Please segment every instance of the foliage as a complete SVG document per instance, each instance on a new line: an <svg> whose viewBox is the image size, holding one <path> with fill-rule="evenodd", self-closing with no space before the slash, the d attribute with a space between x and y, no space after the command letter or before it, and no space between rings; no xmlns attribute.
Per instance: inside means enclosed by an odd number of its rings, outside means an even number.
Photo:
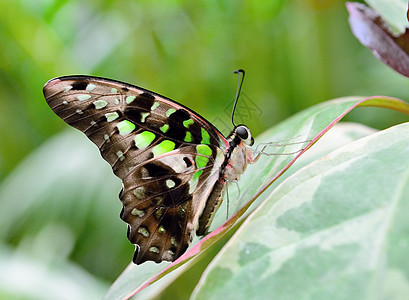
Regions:
<svg viewBox="0 0 409 300"><path fill-rule="evenodd" d="M259 142L294 138L298 133L282 135L291 120L279 123L295 113L325 100L352 94L374 95L379 93L407 99L408 80L379 63L353 38L347 23L347 13L343 1L199 1L54 1L2 0L0 16L0 57L0 124L2 141L0 145L0 265L0 297L56 299L53 288L58 287L60 299L100 298L132 258L133 248L126 239L125 226L118 216L121 204L116 198L121 186L94 146L82 135L68 129L59 133L66 126L51 111L43 99L41 88L48 79L57 76L82 73L114 78L142 86L179 101L208 118L226 133L229 129L229 105L234 95L235 81L232 71L240 67L247 72L239 121L248 125L256 136L274 124L279 124L255 140ZM218 243L142 292L141 297L176 295L183 299L193 291L197 298L210 298L231 291L248 293L239 289L272 281L284 284L293 278L295 292L317 282L328 282L327 290L309 292L307 296L332 295L331 289L336 283L357 295L369 295L364 290L371 275L389 291L395 291L388 282L402 283L399 287L405 289L408 269L399 260L407 246L404 237L406 225L399 216L406 204L398 198L406 186L405 179L407 128L403 125L358 140L370 132L357 126L334 133L334 140L323 141L320 153L309 151L290 169L267 190L248 211L257 210L231 227L230 236L238 230L231 240L217 239ZM407 120L406 116L373 109L353 111L348 118L381 128ZM251 167L240 183L243 203L232 202L230 216L255 194L245 192L254 171ZM137 272L141 282L162 270L164 266L148 263ZM124 294L129 287L130 267L111 289L107 297L117 292L118 284L126 283L119 291ZM320 181L325 197L311 191L309 177ZM352 140L357 141L294 173L309 162L326 154ZM360 265L347 265L352 261L359 261L372 244L376 252ZM233 258L227 267L218 257L209 265L221 246L221 253ZM398 10L388 9L388 21L400 18L395 14L402 12L402 0ZM333 267L341 264L344 281L338 282ZM215 226L225 222L226 213L222 208ZM263 232L274 236L252 234L270 227L275 230ZM384 278L375 270L383 267L387 270ZM376 6L389 1L373 0L370 5ZM280 169L273 163L269 176ZM392 229L388 234L383 228L389 224ZM307 191L311 192L304 199L298 197ZM386 201L392 193L396 202ZM238 277L228 281L232 271ZM303 272L308 277L292 277ZM246 242L244 248L239 247L241 239ZM272 239L272 245L264 244L267 239ZM285 235L291 228L296 234ZM355 191L369 191L356 196ZM330 194L345 197L331 198ZM294 195L298 189L306 189Z"/></svg>
<svg viewBox="0 0 409 300"><path fill-rule="evenodd" d="M204 271L199 281L184 283L184 299L191 295L196 299L217 299L226 294L233 299L240 298L245 299L255 295L265 299L272 293L280 298L302 298L304 291L308 299L325 299L327 295L336 294L339 284L344 287L340 299L361 299L375 293L387 294L392 287L388 282L389 274L377 273L381 265L396 275L404 277L407 270L402 250L390 250L388 245L398 239L405 239L406 218L399 216L398 212L406 206L405 192L408 180L407 140L409 136L408 123L376 134L371 130L354 124L347 127L341 127L314 146L307 157L301 155L347 113L356 106L376 105L396 109L409 114L409 104L395 99L381 98L357 99L352 97L323 103L301 112L263 134L262 141L276 140L283 135L311 137L307 143L288 143L271 157L266 156L249 168L242 178L241 193L231 195L237 205L229 210L239 211L222 225L208 235L172 265L165 263L158 265L129 266L112 287L106 299L120 298L142 291L141 297L152 297L152 293L170 297L174 290L173 285L194 269ZM381 287L372 287L370 279L375 276L386 284ZM292 172L281 175L280 170L285 170L300 157L301 161L291 167ZM261 193L263 186L268 186L279 177L281 182ZM353 284L353 280L363 275L369 278ZM382 164L382 171L369 176ZM395 287L401 290L406 288L405 283ZM401 261L401 268L396 268L396 261ZM321 285L320 281L328 281L330 285ZM292 278L297 281L295 290L291 287L294 283ZM299 153L291 156L279 153ZM370 257L368 250L377 252ZM202 270L203 260L208 262ZM380 255L379 262L372 261ZM146 284L145 280L151 276L151 280ZM177 271L169 272L181 266Z"/></svg>

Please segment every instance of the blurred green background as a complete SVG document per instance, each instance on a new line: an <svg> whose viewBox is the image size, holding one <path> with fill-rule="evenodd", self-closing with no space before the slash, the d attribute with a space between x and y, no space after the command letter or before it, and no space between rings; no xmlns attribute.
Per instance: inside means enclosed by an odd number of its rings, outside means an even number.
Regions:
<svg viewBox="0 0 409 300"><path fill-rule="evenodd" d="M90 280L88 288L95 287L96 295L100 295L131 261L133 247L126 238L125 224L118 217L121 206L117 196L121 183L110 172L109 166L101 159L95 146L60 120L47 105L42 94L43 83L54 77L71 74L88 74L121 80L149 89L181 102L216 124L226 135L231 128L229 116L237 80L232 71L241 67L246 70L243 99L239 106L236 121L246 123L256 135L304 108L329 99L351 95L385 95L408 99L408 80L383 65L353 37L348 25L345 1L304 0L236 1L126 1L0 0L0 225L0 280L0 296L25 295L19 284L29 285L28 280L40 280L34 286L43 288L40 274L50 274L64 282ZM376 128L382 128L406 120L405 116L384 110L361 109L348 116L349 120L365 123ZM15 289L5 286L7 282L15 282ZM43 297L40 290L36 296Z"/></svg>

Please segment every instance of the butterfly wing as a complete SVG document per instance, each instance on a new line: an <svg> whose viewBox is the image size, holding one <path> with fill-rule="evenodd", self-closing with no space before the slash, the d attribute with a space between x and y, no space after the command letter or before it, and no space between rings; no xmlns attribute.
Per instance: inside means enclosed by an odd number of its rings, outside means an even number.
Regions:
<svg viewBox="0 0 409 300"><path fill-rule="evenodd" d="M198 224L198 219L202 213L208 197L219 177L219 172L224 156L219 150L209 151L208 155L197 155L197 146L186 146L170 152L154 160L149 160L142 163L124 179L124 187L120 198L124 205L121 215L122 219L129 224L128 231L128 238L134 243L141 247L135 252L134 261L138 263L147 260L173 260L183 254L192 239L192 235ZM208 160L206 166L198 166L198 160Z"/></svg>
<svg viewBox="0 0 409 300"><path fill-rule="evenodd" d="M136 247L134 262L139 264L149 259L158 262L165 260L172 261L184 253L190 242L208 198L218 180L228 142L219 131L203 118L181 105L167 98L138 87L109 79L86 76L67 76L50 80L44 87L43 91L48 104L57 115L68 124L82 131L99 147L102 157L112 166L113 172L124 182L120 196L123 206L121 217L128 225L128 238Z"/></svg>

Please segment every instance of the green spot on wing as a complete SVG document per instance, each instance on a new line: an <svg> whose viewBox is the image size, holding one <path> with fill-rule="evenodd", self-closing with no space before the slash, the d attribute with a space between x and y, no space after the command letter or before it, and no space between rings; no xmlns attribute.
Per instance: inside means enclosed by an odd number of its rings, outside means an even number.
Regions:
<svg viewBox="0 0 409 300"><path fill-rule="evenodd" d="M136 208L134 208L131 212L131 214L139 217L143 217L145 214L145 212L141 210L139 210Z"/></svg>
<svg viewBox="0 0 409 300"><path fill-rule="evenodd" d="M154 103L151 108L152 111L156 109L160 104L158 102L154 102Z"/></svg>
<svg viewBox="0 0 409 300"><path fill-rule="evenodd" d="M172 108L170 109L166 112L166 116L168 117L176 111L176 110Z"/></svg>
<svg viewBox="0 0 409 300"><path fill-rule="evenodd" d="M183 123L184 127L189 128L189 126L193 124L195 122L191 119L190 119L183 121Z"/></svg>
<svg viewBox="0 0 409 300"><path fill-rule="evenodd" d="M166 133L168 131L169 127L169 126L170 125L167 124L163 125L161 128L160 126L160 130L164 133Z"/></svg>
<svg viewBox="0 0 409 300"><path fill-rule="evenodd" d="M196 148L197 152L202 155L210 156L212 155L212 151L210 147L206 145L198 145Z"/></svg>
<svg viewBox="0 0 409 300"><path fill-rule="evenodd" d="M159 144L155 146L152 150L154 157L158 156L171 151L174 150L175 146L175 143L169 140L164 140Z"/></svg>
<svg viewBox="0 0 409 300"><path fill-rule="evenodd" d="M144 227L139 227L137 231L145 237L149 237L149 235L150 235L148 230Z"/></svg>
<svg viewBox="0 0 409 300"><path fill-rule="evenodd" d="M177 247L179 244L177 240L173 237L171 237L171 244Z"/></svg>
<svg viewBox="0 0 409 300"><path fill-rule="evenodd" d="M192 140L192 134L188 131L186 131L186 136L185 134L184 141L187 142L192 142L193 138Z"/></svg>
<svg viewBox="0 0 409 300"><path fill-rule="evenodd" d="M208 132L203 128L201 128L202 138L202 139L201 143L206 144L210 144L210 136Z"/></svg>
<svg viewBox="0 0 409 300"><path fill-rule="evenodd" d="M117 89L115 88L111 88L111 93L117 93Z"/></svg>
<svg viewBox="0 0 409 300"><path fill-rule="evenodd" d="M156 137L155 134L149 131L143 131L143 132L136 135L134 139L136 147L140 149L143 149L150 145L155 138Z"/></svg>
<svg viewBox="0 0 409 300"><path fill-rule="evenodd" d="M136 96L127 96L126 99L126 103L129 104L135 100Z"/></svg>
<svg viewBox="0 0 409 300"><path fill-rule="evenodd" d="M124 120L117 124L118 131L119 130L120 135L125 135L133 131L135 129L136 125L127 120Z"/></svg>
<svg viewBox="0 0 409 300"><path fill-rule="evenodd" d="M203 170L201 170L197 171L193 176L192 179L194 180L200 177L203 172Z"/></svg>
<svg viewBox="0 0 409 300"><path fill-rule="evenodd" d="M209 158L207 157L212 155L212 151L210 147L206 145L198 145L196 148L197 151L199 155L197 155L195 159L197 168L199 169L203 168L208 164L209 160ZM205 156L200 156L203 155Z"/></svg>
<svg viewBox="0 0 409 300"><path fill-rule="evenodd" d="M207 164L209 160L209 158L207 157L200 156L196 156L196 164L198 169L204 168Z"/></svg>
<svg viewBox="0 0 409 300"><path fill-rule="evenodd" d="M158 219L162 219L160 218L164 215L163 214L165 208L163 207L161 207L155 210L155 217Z"/></svg>

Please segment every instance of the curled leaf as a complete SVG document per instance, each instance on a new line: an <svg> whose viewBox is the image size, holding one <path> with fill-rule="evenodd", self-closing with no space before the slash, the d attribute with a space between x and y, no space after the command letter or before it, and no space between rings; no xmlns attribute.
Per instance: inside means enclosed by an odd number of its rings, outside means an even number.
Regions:
<svg viewBox="0 0 409 300"><path fill-rule="evenodd" d="M405 32L399 35L394 35L380 15L370 8L360 3L347 2L346 5L350 15L349 20L352 32L363 45L371 50L376 57L390 67L404 76L409 77L409 31L407 28Z"/></svg>

